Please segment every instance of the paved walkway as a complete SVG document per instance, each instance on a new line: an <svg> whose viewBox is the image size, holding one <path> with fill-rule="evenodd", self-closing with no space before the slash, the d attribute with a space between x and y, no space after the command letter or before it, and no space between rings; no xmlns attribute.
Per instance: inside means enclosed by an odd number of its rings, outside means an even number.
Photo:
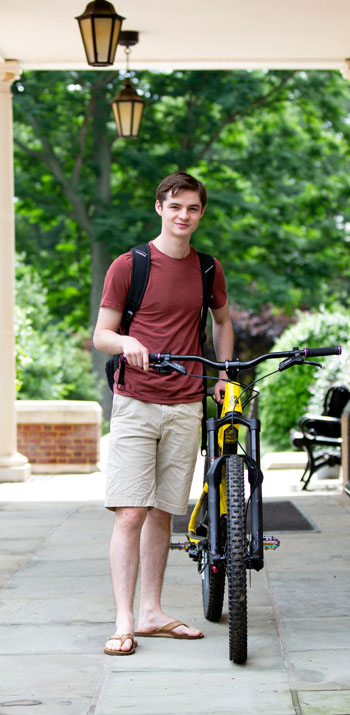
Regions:
<svg viewBox="0 0 350 715"><path fill-rule="evenodd" d="M266 568L259 574L253 573L249 596L249 659L245 666L233 666L227 658L227 616L218 625L206 622L202 614L200 581L195 566L184 553L170 552L164 592L164 606L169 614L204 629L206 637L199 641L171 641L163 639L142 639L135 655L125 658L104 656L103 643L113 631L114 609L106 555L114 516L102 508L103 476L33 477L25 484L0 484L1 535L3 544L0 573L1 583L0 715L25 715L29 712L45 715L171 715L204 715L208 713L286 715L350 715L350 584L349 573L350 499L341 493L339 482L316 482L308 495L299 491L300 472L274 470L266 474L265 495L289 496L316 526L318 531L280 534L281 548L266 555Z"/></svg>

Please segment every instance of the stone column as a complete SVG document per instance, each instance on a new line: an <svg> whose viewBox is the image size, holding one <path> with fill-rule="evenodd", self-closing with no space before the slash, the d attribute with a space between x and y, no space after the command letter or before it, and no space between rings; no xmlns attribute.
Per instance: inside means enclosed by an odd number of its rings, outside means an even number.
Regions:
<svg viewBox="0 0 350 715"><path fill-rule="evenodd" d="M19 64L15 61L0 62L0 251L0 481L24 481L30 474L30 467L27 458L17 452L17 439L15 401L16 396L15 387L15 343L14 320L14 214L13 199L14 193L13 170L12 102L11 85L20 75Z"/></svg>

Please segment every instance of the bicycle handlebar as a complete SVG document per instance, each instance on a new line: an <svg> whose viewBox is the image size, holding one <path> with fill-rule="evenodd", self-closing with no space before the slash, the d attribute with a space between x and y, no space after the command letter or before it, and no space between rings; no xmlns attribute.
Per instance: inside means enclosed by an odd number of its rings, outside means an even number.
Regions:
<svg viewBox="0 0 350 715"><path fill-rule="evenodd" d="M300 349L297 347L290 351L273 352L259 356L249 361L241 361L237 359L231 361L219 362L210 360L210 359L194 355L177 355L169 353L149 353L150 366L159 364L165 361L169 362L182 361L195 361L200 362L218 370L236 370L240 371L249 369L268 359L291 359L290 365L284 365L287 367L292 365L294 360L302 363L306 357L310 357L340 355L342 351L341 346L330 346L332 347L309 348L304 348Z"/></svg>

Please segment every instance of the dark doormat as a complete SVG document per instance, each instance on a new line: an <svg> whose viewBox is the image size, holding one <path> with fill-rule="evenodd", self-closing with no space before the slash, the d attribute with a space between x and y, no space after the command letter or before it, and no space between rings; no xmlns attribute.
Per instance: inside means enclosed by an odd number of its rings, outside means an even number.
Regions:
<svg viewBox="0 0 350 715"><path fill-rule="evenodd" d="M263 510L264 532L265 534L277 532L289 532L318 531L318 529L292 501L286 500L271 500L265 499L263 503ZM187 532L188 521L194 506L196 502L190 502L187 515L180 516L174 515L172 519L172 532L183 534ZM249 514L248 516L248 528L249 526Z"/></svg>

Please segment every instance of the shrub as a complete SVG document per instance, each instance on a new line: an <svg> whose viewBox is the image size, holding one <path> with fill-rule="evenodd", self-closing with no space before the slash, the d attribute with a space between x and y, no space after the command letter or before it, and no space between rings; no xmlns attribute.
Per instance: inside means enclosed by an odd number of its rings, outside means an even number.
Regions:
<svg viewBox="0 0 350 715"><path fill-rule="evenodd" d="M308 365L294 367L268 378L261 383L261 391L259 399L259 416L262 421L263 438L267 448L277 450L291 449L290 429L297 426L298 420L304 412L321 409L326 389L337 381L350 383L347 348L349 347L349 330L348 326L349 316L342 309L332 312L321 310L317 313L299 314L299 321L287 329L276 342L273 347L273 351L291 350L294 346L305 347L320 347L340 344L345 347L343 359L337 357L320 359L326 370L321 371ZM266 362L259 367L258 377L269 372Z"/></svg>
<svg viewBox="0 0 350 715"><path fill-rule="evenodd" d="M16 380L19 399L67 399L96 400L100 396L94 385L90 354L81 348L83 341L86 337L86 333L74 334L70 333L52 320L47 304L47 297L39 275L31 266L25 265L23 256L18 256L16 264L16 336L17 370Z"/></svg>
<svg viewBox="0 0 350 715"><path fill-rule="evenodd" d="M350 335L347 340L342 342L342 354L340 357L334 356L327 358L324 362L323 369L317 371L313 387L311 398L308 404L308 411L315 414L322 413L325 394L329 387L333 385L346 385L350 390Z"/></svg>

